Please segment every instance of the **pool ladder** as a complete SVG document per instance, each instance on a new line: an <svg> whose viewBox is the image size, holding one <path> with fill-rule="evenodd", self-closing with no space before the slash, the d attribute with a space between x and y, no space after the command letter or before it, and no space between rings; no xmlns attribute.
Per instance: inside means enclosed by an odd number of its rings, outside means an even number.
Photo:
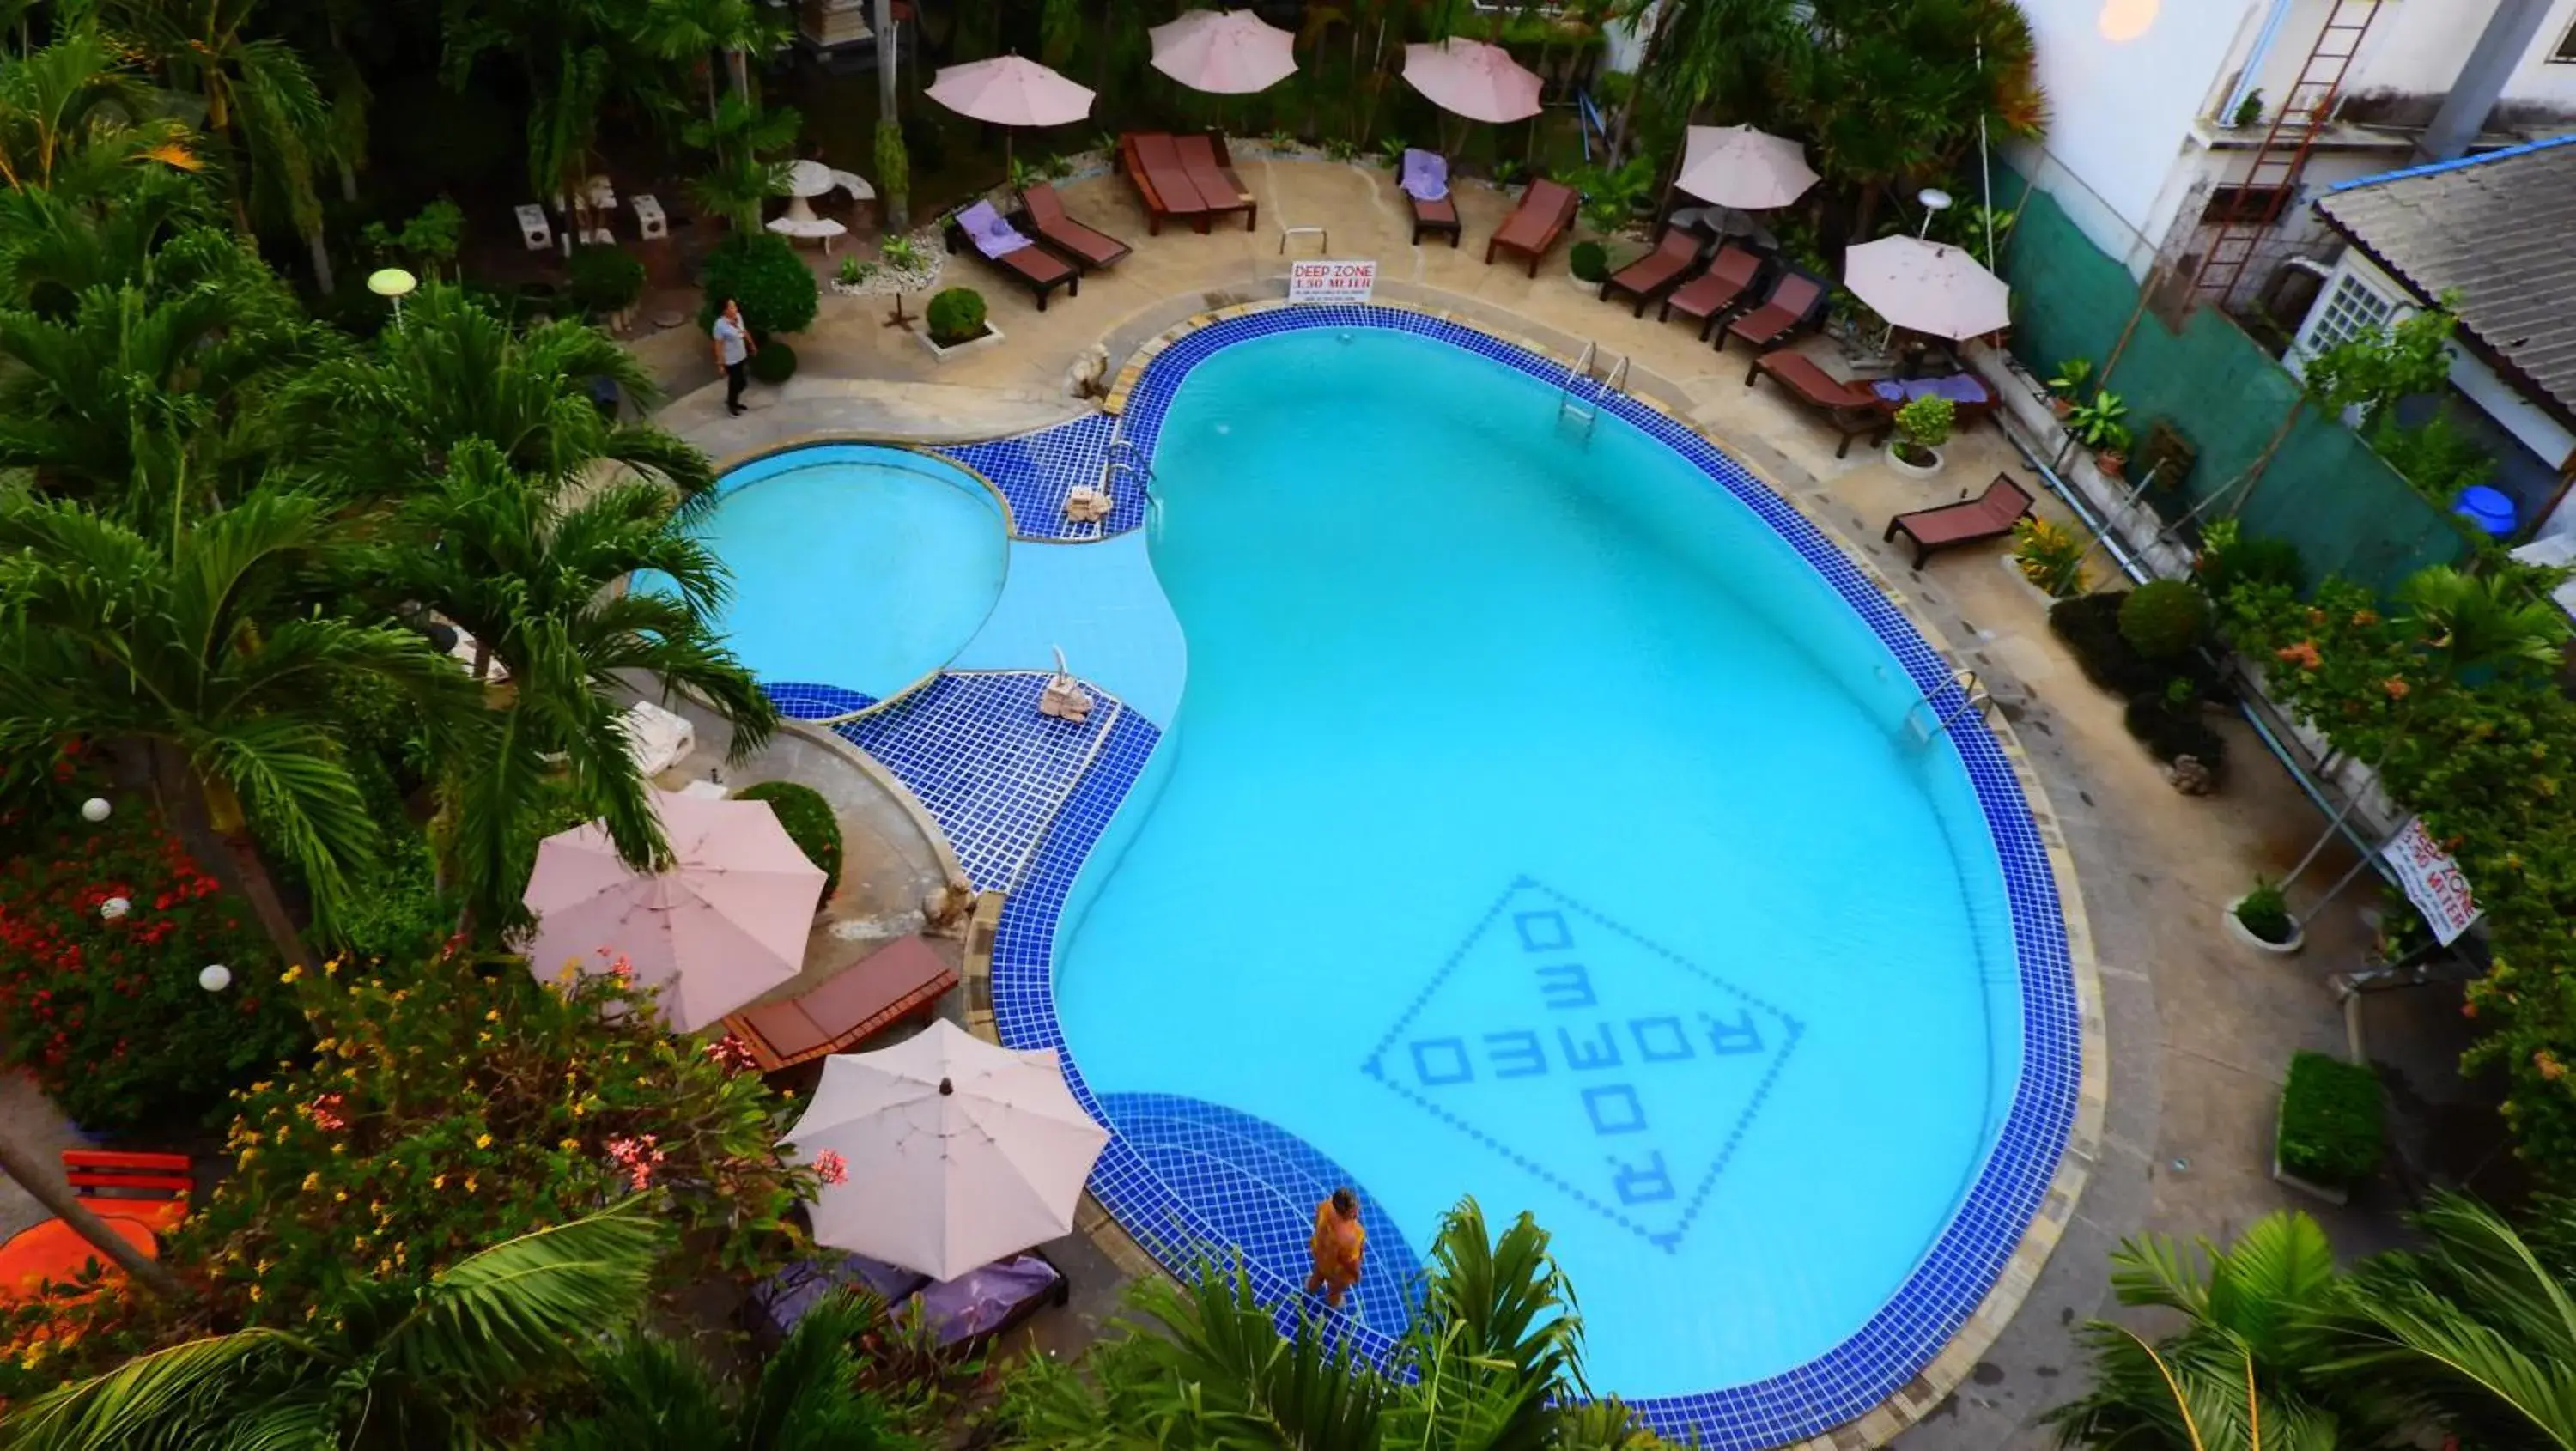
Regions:
<svg viewBox="0 0 2576 1451"><path fill-rule="evenodd" d="M1598 414L1600 401L1605 394L1621 391L1626 385L1630 363L1628 356L1620 356L1612 364L1605 378L1596 380L1592 373L1601 353L1597 341L1586 341L1576 361L1568 369L1560 385L1559 420L1572 419L1582 424L1587 435ZM1579 399L1576 390L1578 382L1590 391L1590 402Z"/></svg>
<svg viewBox="0 0 2576 1451"><path fill-rule="evenodd" d="M1121 475L1127 476L1132 484L1143 492L1149 537L1159 537L1162 505L1154 486L1151 465L1135 462L1132 441L1121 435L1111 437L1106 446L1102 482L1102 489L1114 500L1118 497L1118 485Z"/></svg>
<svg viewBox="0 0 2576 1451"><path fill-rule="evenodd" d="M1907 707L1905 725L1918 742L1927 744L1965 715L1973 713L1982 718L1993 701L1973 670L1962 668Z"/></svg>

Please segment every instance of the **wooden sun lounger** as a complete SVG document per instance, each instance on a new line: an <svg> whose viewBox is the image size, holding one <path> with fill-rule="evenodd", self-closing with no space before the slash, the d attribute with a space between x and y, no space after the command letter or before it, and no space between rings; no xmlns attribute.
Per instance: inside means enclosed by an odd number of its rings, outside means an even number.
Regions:
<svg viewBox="0 0 2576 1451"><path fill-rule="evenodd" d="M1667 295L1659 310L1659 323L1677 312L1700 323L1699 337L1705 341L1716 322L1747 299L1761 270L1763 261L1751 251L1729 244L1723 245L1707 270Z"/></svg>
<svg viewBox="0 0 2576 1451"><path fill-rule="evenodd" d="M725 1030L748 1047L759 1070L770 1074L859 1044L905 1020L933 1016L941 998L960 981L956 971L944 964L921 936L900 938L798 998L746 1009L723 1019Z"/></svg>
<svg viewBox="0 0 2576 1451"><path fill-rule="evenodd" d="M1605 302L1622 293L1635 296L1634 315L1641 317L1647 303L1683 279L1697 263L1701 243L1696 233L1676 227L1666 229L1654 250L1604 280L1597 296Z"/></svg>
<svg viewBox="0 0 2576 1451"><path fill-rule="evenodd" d="M1529 277L1535 277L1539 260L1565 233L1573 222L1579 199L1572 190L1553 181L1533 180L1517 206L1496 230L1488 244L1485 260L1490 266L1498 251L1527 256Z"/></svg>
<svg viewBox="0 0 2576 1451"><path fill-rule="evenodd" d="M1181 166L1173 138L1168 133L1126 133L1119 138L1120 168L1137 191L1148 218L1150 235L1157 235L1164 219L1180 218L1192 221L1202 234L1210 229L1208 203L1200 195Z"/></svg>
<svg viewBox="0 0 2576 1451"><path fill-rule="evenodd" d="M1412 245L1419 246L1424 236L1446 233L1454 250L1460 243L1462 228L1453 193L1440 199L1427 201L1405 194L1411 208L1412 222Z"/></svg>
<svg viewBox="0 0 2576 1451"><path fill-rule="evenodd" d="M1835 379L1810 359L1794 351L1780 350L1759 355L1747 374L1746 387L1752 387L1760 375L1769 374L1786 394L1819 415L1842 436L1835 457L1844 458L1854 436L1883 432L1890 427L1890 415L1880 412L1878 395L1865 384Z"/></svg>
<svg viewBox="0 0 2576 1451"><path fill-rule="evenodd" d="M2009 535L2018 521L2032 510L2033 497L2008 475L1998 474L1977 499L1896 515L1882 538L1892 542L1900 531L1915 545L1914 567L1920 569L1931 553L1950 547Z"/></svg>
<svg viewBox="0 0 2576 1451"><path fill-rule="evenodd" d="M1173 138L1180 164L1211 217L1240 210L1246 214L1248 232L1257 224L1257 200L1230 165L1230 156L1224 151L1222 138L1209 134L1188 134Z"/></svg>
<svg viewBox="0 0 2576 1451"><path fill-rule="evenodd" d="M1050 294L1059 287L1065 288L1070 296L1078 296L1080 273L1071 263L1040 246L1032 244L997 256L986 256L952 219L946 230L946 249L951 254L969 252L1020 281L1030 289L1040 312L1045 312Z"/></svg>
<svg viewBox="0 0 2576 1451"><path fill-rule="evenodd" d="M1084 271L1106 268L1130 254L1131 246L1068 216L1061 198L1048 183L1029 186L1022 194L1030 228L1039 240L1065 255Z"/></svg>
<svg viewBox="0 0 2576 1451"><path fill-rule="evenodd" d="M1778 347L1822 313L1826 298L1825 284L1800 272L1786 271L1776 280L1764 305L1734 319L1717 338L1717 349L1722 352L1728 337L1743 337L1759 351Z"/></svg>

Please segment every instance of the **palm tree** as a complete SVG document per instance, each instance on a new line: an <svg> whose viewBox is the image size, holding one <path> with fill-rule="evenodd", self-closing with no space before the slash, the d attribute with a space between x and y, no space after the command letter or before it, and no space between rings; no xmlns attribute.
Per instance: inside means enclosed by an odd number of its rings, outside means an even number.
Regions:
<svg viewBox="0 0 2576 1451"><path fill-rule="evenodd" d="M534 1451L893 1451L913 1445L893 1429L882 1404L858 1388L854 1342L879 1324L886 1307L871 1295L843 1291L810 1308L779 1346L762 1359L757 1379L741 1396L728 1395L700 1360L674 1341L648 1334L629 1334L585 1366L593 1408L580 1418L558 1418L538 1436Z"/></svg>
<svg viewBox="0 0 2576 1451"><path fill-rule="evenodd" d="M93 26L82 24L58 33L47 45L25 54L0 54L0 183L12 191L47 190L69 200L102 199L118 190L122 174L144 167L170 167L192 172L202 165L180 123L156 117L150 90L114 56Z"/></svg>
<svg viewBox="0 0 2576 1451"><path fill-rule="evenodd" d="M2093 1358L2095 1383L2085 1396L2046 1414L2062 1445L2156 1451L2318 1451L2374 1444L2378 1426L2339 1403L2320 1377L2326 1346L2315 1325L2338 1298L2337 1272L2324 1230L2306 1214L2281 1211L2256 1222L2223 1251L2203 1240L2198 1266L2178 1245L2159 1236L2125 1243L2112 1255L2112 1286L2122 1306L2163 1308L2184 1316L2184 1329L2154 1341L2120 1324L2096 1320L2079 1337Z"/></svg>
<svg viewBox="0 0 2576 1451"><path fill-rule="evenodd" d="M420 1287L362 1284L352 1306L319 1328L291 1331L258 1326L138 1356L112 1372L54 1390L17 1408L0 1427L14 1451L95 1451L101 1447L340 1448L356 1451L485 1444L475 1424L521 1388L576 1366L580 1347L603 1329L627 1324L642 1310L649 1277L667 1234L632 1201L602 1213L509 1240L460 1261Z"/></svg>
<svg viewBox="0 0 2576 1451"><path fill-rule="evenodd" d="M747 58L751 52L767 53L786 40L789 28L782 14L769 7L744 0L649 0L635 36L659 58L688 66L703 88L709 118L716 116L719 92L711 54L722 52L733 93L751 100Z"/></svg>
<svg viewBox="0 0 2576 1451"><path fill-rule="evenodd" d="M709 120L691 122L682 130L686 144L712 153L711 172L689 183L690 198L703 209L724 217L730 230L739 236L758 233L762 201L786 193L788 162L772 158L793 145L802 120L791 107L765 111L740 92L722 96Z"/></svg>
<svg viewBox="0 0 2576 1451"><path fill-rule="evenodd" d="M314 607L320 582L352 565L352 544L316 496L271 486L211 514L180 508L153 537L78 502L0 495L0 754L47 753L69 738L130 744L149 760L166 814L195 851L245 895L284 962L311 960L260 855L263 839L294 862L325 915L375 860L381 836L345 759L332 701L341 688L393 693L408 703L436 739L474 705L472 682L413 632L336 617Z"/></svg>
<svg viewBox="0 0 2576 1451"><path fill-rule="evenodd" d="M1581 1369L1582 1327L1571 1286L1548 1250L1549 1237L1525 1211L1494 1241L1476 1200L1467 1197L1445 1217L1423 1280L1424 1300L1399 1350L1399 1363L1409 1375L1390 1408L1388 1431L1391 1444L1458 1447L1563 1445L1564 1404L1590 1396Z"/></svg>

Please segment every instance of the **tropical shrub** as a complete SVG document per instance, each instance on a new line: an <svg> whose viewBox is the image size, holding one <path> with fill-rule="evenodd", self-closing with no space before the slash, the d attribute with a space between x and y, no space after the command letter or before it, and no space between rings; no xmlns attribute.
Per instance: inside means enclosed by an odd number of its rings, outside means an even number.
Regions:
<svg viewBox="0 0 2576 1451"><path fill-rule="evenodd" d="M640 300L647 280L643 261L618 246L585 246L574 250L568 262L570 296L577 307L586 312L604 314L622 312Z"/></svg>
<svg viewBox="0 0 2576 1451"><path fill-rule="evenodd" d="M1575 278L1589 284L1598 284L1606 280L1609 274L1606 249L1600 242L1587 239L1576 243L1569 251L1569 265L1571 273Z"/></svg>
<svg viewBox="0 0 2576 1451"><path fill-rule="evenodd" d="M2123 419L2127 411L2125 401L2118 395L2106 389L2099 389L2091 400L2074 405L2066 420L2069 431L2086 447L2101 450L2125 447L2128 434Z"/></svg>
<svg viewBox="0 0 2576 1451"><path fill-rule="evenodd" d="M370 222L362 229L362 239L379 257L400 259L417 265L433 279L453 262L460 248L465 219L463 209L450 198L442 197L424 206L421 211L399 228L390 228L381 222Z"/></svg>
<svg viewBox="0 0 2576 1451"><path fill-rule="evenodd" d="M2105 592L2065 598L2049 609L2050 629L2065 641L2087 678L2100 688L2127 698L2160 689L2171 673L2142 658L2118 628L2119 617L2128 592Z"/></svg>
<svg viewBox="0 0 2576 1451"><path fill-rule="evenodd" d="M808 859L827 873L823 895L827 900L838 886L843 856L843 838L831 806L819 792L798 782L782 781L760 782L735 793L736 799L767 802L783 828Z"/></svg>
<svg viewBox="0 0 2576 1451"><path fill-rule="evenodd" d="M2093 365L2089 359L2078 356L2061 361L2057 366L2054 376L2048 379L2045 385L2053 397L2072 400L2078 396L2092 377Z"/></svg>
<svg viewBox="0 0 2576 1451"><path fill-rule="evenodd" d="M2057 600L2082 594L2088 584L2081 564L2090 546L2084 538L2068 528L2036 515L2027 515L2014 526L2014 564L2027 581Z"/></svg>
<svg viewBox="0 0 2576 1451"><path fill-rule="evenodd" d="M472 1252L536 1225L570 1220L630 1194L651 1194L655 1213L681 1229L679 1272L764 1271L784 1263L796 1240L782 1216L814 1187L812 1171L788 1164L778 1149L787 1102L764 1086L737 1045L671 1037L618 963L584 974L567 964L549 987L509 959L486 972L444 957L384 976L347 981L336 963L318 972L280 974L311 1027L318 1057L249 1087L226 1142L237 1166L179 1233L169 1258L203 1264L211 1303L247 1324L295 1325L309 1309L333 1314L369 1283L417 1287Z"/></svg>
<svg viewBox="0 0 2576 1451"><path fill-rule="evenodd" d="M2170 578L2145 582L2129 594L2119 607L2118 626L2122 637L2145 659L2158 662L2177 660L2198 644L2208 627L2210 614L2207 598L2190 583Z"/></svg>
<svg viewBox="0 0 2576 1451"><path fill-rule="evenodd" d="M1955 421L1955 404L1949 399L1928 394L1910 400L1898 409L1895 416L1895 426L1909 443L1923 450L1935 449L1950 437Z"/></svg>
<svg viewBox="0 0 2576 1451"><path fill-rule="evenodd" d="M735 299L746 325L764 341L773 334L800 332L812 322L819 308L819 290L810 269L785 238L765 232L731 235L710 255L701 278L705 296L698 319L701 329L711 326L724 298Z"/></svg>
<svg viewBox="0 0 2576 1451"><path fill-rule="evenodd" d="M934 295L926 310L926 321L932 340L944 346L955 346L982 336L985 331L987 311L985 301L980 293L970 288L959 287L944 290Z"/></svg>
<svg viewBox="0 0 2576 1451"><path fill-rule="evenodd" d="M889 1451L915 1451L922 1444L898 1434L887 1404L863 1387L859 1344L879 1339L886 1306L863 1289L833 1291L805 1312L775 1351L761 1357L756 1377L748 1389L735 1392L682 1342L647 1333L631 1333L589 1354L575 1412L554 1414L533 1443L535 1451Z"/></svg>
<svg viewBox="0 0 2576 1451"><path fill-rule="evenodd" d="M2236 919L2250 933L2264 942L2280 944L2289 942L2298 928L2288 908L2285 893L2278 883L2258 878L2254 887L2233 908Z"/></svg>
<svg viewBox="0 0 2576 1451"><path fill-rule="evenodd" d="M748 359L747 374L755 380L770 385L782 384L792 378L798 366L798 356L792 347L782 340L773 339L765 344Z"/></svg>
<svg viewBox="0 0 2576 1451"><path fill-rule="evenodd" d="M2293 1056L2281 1100L2276 1156L2283 1171L2321 1186L2346 1187L2359 1184L2377 1172L2384 1150L2384 1093L2375 1070L2315 1052L2301 1051Z"/></svg>
<svg viewBox="0 0 2576 1451"><path fill-rule="evenodd" d="M2305 589L2305 568L2296 546L2287 540L2260 536L2246 538L2235 520L2215 520L2203 527L2201 548L2194 564L2201 587L2213 601L2223 601L2240 582L2256 586L2286 586L2293 594Z"/></svg>
<svg viewBox="0 0 2576 1451"><path fill-rule="evenodd" d="M2196 698L2177 702L2158 692L2133 696L2124 707L2123 722L2128 733L2145 745L2157 760L2170 763L2189 755L2215 774L2221 769L2226 753L2226 739L2201 719Z"/></svg>

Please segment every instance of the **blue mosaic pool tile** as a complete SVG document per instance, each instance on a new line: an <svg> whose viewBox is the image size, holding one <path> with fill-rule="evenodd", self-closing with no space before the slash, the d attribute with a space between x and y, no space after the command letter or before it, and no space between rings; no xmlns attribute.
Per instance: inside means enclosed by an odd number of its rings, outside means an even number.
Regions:
<svg viewBox="0 0 2576 1451"><path fill-rule="evenodd" d="M1099 703L1081 725L1039 715L1035 706L1048 676L1043 672L947 673L883 711L830 727L871 755L897 777L929 809L978 890L1009 890L1052 817L1122 712L1116 701L1094 690Z"/></svg>
<svg viewBox="0 0 2576 1451"><path fill-rule="evenodd" d="M1630 1403L1658 1433L1730 1451L1754 1451L1821 1433L1861 1416L1914 1377L1946 1345L1995 1282L2043 1200L2071 1134L2080 1080L2080 1012L2052 868L2008 759L1981 718L1959 720L1934 747L1955 752L1982 806L2005 878L2023 1002L2024 1066L2010 1109L1985 1165L1916 1271L1859 1331L1812 1362L1755 1383ZM1052 1003L1051 968L1057 918L1081 866L1160 738L1149 721L1121 712L1039 837L998 924L992 974L997 1030L1009 1046L1065 1048ZM1185 1266L1248 1234L1244 1260L1257 1292L1290 1317L1301 1302L1302 1241L1291 1256L1285 1238L1239 1230L1247 1179L1273 1171L1231 1161L1227 1174L1175 1188L1144 1149L1124 1139L1067 1054L1066 1078L1084 1107L1114 1129L1090 1186L1115 1219L1166 1265ZM1920 690L1935 691L1951 668L1858 566L1784 500L1688 427L1629 397L1591 386L1586 400L1687 457L1719 488L1767 523L1867 625ZM1563 364L1454 323L1394 308L1331 305L1269 310L1205 327L1175 340L1137 380L1117 428L1150 461L1161 422L1191 369L1224 346L1301 329L1375 327L1434 338L1553 385L1563 381ZM1391 1354L1393 1338L1370 1319L1335 1317L1335 1331L1372 1359Z"/></svg>
<svg viewBox="0 0 2576 1451"><path fill-rule="evenodd" d="M978 471L1010 501L1014 529L1019 537L1046 540L1083 540L1103 538L1140 527L1146 516L1145 490L1124 474L1110 484L1113 508L1104 522L1072 524L1062 510L1069 491L1078 484L1103 484L1111 439L1117 420L1106 414L1094 414L1032 433L989 442L945 447L933 452Z"/></svg>
<svg viewBox="0 0 2576 1451"><path fill-rule="evenodd" d="M821 721L854 714L876 704L878 698L833 685L808 682L763 682L759 686L785 718L806 721Z"/></svg>

